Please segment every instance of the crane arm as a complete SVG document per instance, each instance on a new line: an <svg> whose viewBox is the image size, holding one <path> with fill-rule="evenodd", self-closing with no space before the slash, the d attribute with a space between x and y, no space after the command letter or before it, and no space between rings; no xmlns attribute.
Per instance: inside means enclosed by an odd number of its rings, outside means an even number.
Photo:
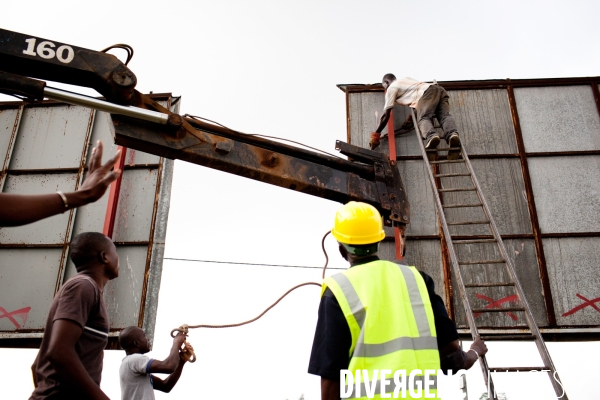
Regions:
<svg viewBox="0 0 600 400"><path fill-rule="evenodd" d="M46 97L111 113L116 144L172 159L179 159L319 197L343 203L353 200L366 202L375 206L381 213L387 226L395 225L403 229L409 221L409 205L395 160L391 160L384 154L337 141L335 148L351 160L284 144L255 135L250 135L196 119L175 114L135 89L137 79L131 70L113 55L0 29L0 92L19 96L31 101L39 101ZM49 87L39 79L53 81L92 88L99 92L107 101ZM123 48L134 50L125 45L116 45Z"/></svg>

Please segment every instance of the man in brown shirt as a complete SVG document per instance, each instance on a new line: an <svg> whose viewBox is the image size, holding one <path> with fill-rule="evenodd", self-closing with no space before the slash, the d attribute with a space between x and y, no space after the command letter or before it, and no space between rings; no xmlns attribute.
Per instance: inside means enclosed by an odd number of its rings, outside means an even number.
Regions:
<svg viewBox="0 0 600 400"><path fill-rule="evenodd" d="M29 400L109 399L100 388L104 349L108 341L109 323L103 296L103 289L108 281L117 277L119 272L119 260L115 246L109 238L102 234L93 232L85 232L72 239L70 256L77 269L78 274L66 282L56 295L51 305L39 353L32 367L35 389Z"/></svg>

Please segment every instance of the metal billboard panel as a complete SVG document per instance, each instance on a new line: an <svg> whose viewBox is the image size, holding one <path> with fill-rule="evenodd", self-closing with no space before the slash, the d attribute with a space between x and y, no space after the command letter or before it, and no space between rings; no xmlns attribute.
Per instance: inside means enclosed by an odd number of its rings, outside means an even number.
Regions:
<svg viewBox="0 0 600 400"><path fill-rule="evenodd" d="M559 296L553 296L555 309L557 314L557 320L560 325L576 326L580 325L587 326L595 326L600 325L600 313L596 304L600 299L600 275L597 270L600 263L600 254L597 250L600 246L600 237L593 238L562 238L544 239L544 246L550 279L552 292L563 294Z"/></svg>
<svg viewBox="0 0 600 400"><path fill-rule="evenodd" d="M600 332L600 313L597 309L599 281L597 247L600 240L600 184L597 178L600 173L600 77L577 78L439 82L449 93L451 110L481 187L509 252L537 322L549 340L588 340ZM466 334L463 306L452 277L449 256L442 242L431 189L426 182L416 135L411 132L395 137L398 164L411 208L411 222L407 229L407 259L418 268L423 268L435 278L438 291L443 288L447 294L447 307ZM377 125L375 110L381 115L384 99L382 85L353 85L338 85L346 94L348 137L353 144L367 147L370 133ZM476 317L487 333L509 333L523 316L518 313L490 313ZM508 287L483 288L472 307L486 307L492 299L510 307L512 292ZM485 265L464 276L468 284L489 279L503 281L502 270L492 265ZM461 256L470 260L497 259L496 250L463 245L457 248ZM448 209L448 222L482 220L482 211L475 208L465 209ZM451 232L466 237L490 238L489 228L475 225L470 229L460 226L450 226ZM443 180L443 187L469 187L468 177L450 177ZM390 260L395 260L394 244L388 241L383 244L381 255ZM456 165L448 164L437 167L437 174L462 172ZM425 242L436 243L438 255L431 254L432 248L418 246ZM445 192L443 202L458 203L452 192ZM389 154L388 141L383 139L378 151ZM395 107L394 113L405 115L409 107ZM430 266L431 261L441 269L440 273ZM395 118L396 129L403 122ZM391 231L386 229L388 240L392 237Z"/></svg>
<svg viewBox="0 0 600 400"><path fill-rule="evenodd" d="M526 152L546 152L569 151L600 150L600 144L600 117L594 99L592 88L588 85L578 86L540 87L514 88L515 95Z"/></svg>
<svg viewBox="0 0 600 400"><path fill-rule="evenodd" d="M368 143L370 139L368 133L374 131L377 123L376 112L381 115L384 103L384 100L380 93L357 93L349 95L348 100L349 107L348 110L348 131L349 141L354 144L361 147L368 147Z"/></svg>
<svg viewBox="0 0 600 400"><path fill-rule="evenodd" d="M427 182L425 163L419 160L407 160L405 161L399 161L397 165L403 180L411 210L411 222L407 227L406 233L412 235L439 235L439 228L436 216L435 205L433 201L433 195L431 186Z"/></svg>
<svg viewBox="0 0 600 400"><path fill-rule="evenodd" d="M90 131L90 126L93 121L95 113L93 110L75 106L66 106L62 107L45 107L25 108L14 150L10 166L12 170L26 169L27 170L36 169L79 168L82 159L84 144L87 144L86 137ZM60 137L56 137L56 132L60 132Z"/></svg>
<svg viewBox="0 0 600 400"><path fill-rule="evenodd" d="M55 293L56 280L61 268L62 248L15 248L11 249L0 249L1 280L0 305L4 310L3 314L18 314L13 318L0 318L0 332L16 333L20 330L38 330L45 325L48 309Z"/></svg>
<svg viewBox="0 0 600 400"><path fill-rule="evenodd" d="M449 92L451 108L451 112L454 117L463 142L469 149L470 155L483 154L517 154L517 146L509 103L506 89L495 89L493 90L457 90Z"/></svg>
<svg viewBox="0 0 600 400"><path fill-rule="evenodd" d="M590 155L574 156L537 157L528 159L529 167L541 233L558 233L591 232L597 231L600 226L600 179L600 156Z"/></svg>
<svg viewBox="0 0 600 400"><path fill-rule="evenodd" d="M125 171L122 181L121 190L125 192L121 194L113 239L118 242L134 242L147 241L151 230L157 180L158 169L138 169Z"/></svg>
<svg viewBox="0 0 600 400"><path fill-rule="evenodd" d="M113 235L121 265L119 278L109 282L105 290L105 299L110 320L111 338L110 345L114 347L118 331L126 326L135 325L143 327L152 339L157 305L174 161L128 149L117 206ZM112 121L109 114L80 107L51 102L35 105L12 103L0 103L0 159L5 160L2 171L3 193L51 193L57 190L73 191L81 184L86 172L86 163L97 140L102 140L105 146L105 160L116 151ZM103 231L109 198L106 194L98 202L22 227L0 229L0 305L12 318L0 319L0 346L35 346L41 338L48 309L54 295L62 283L77 272L68 258L69 242L73 236L86 231ZM173 109L170 95L153 95L156 100Z"/></svg>

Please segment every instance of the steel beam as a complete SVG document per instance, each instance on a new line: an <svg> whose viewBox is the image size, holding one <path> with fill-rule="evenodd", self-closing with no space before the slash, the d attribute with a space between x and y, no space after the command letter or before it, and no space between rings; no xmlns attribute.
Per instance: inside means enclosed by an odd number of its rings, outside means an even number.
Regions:
<svg viewBox="0 0 600 400"><path fill-rule="evenodd" d="M202 130L202 135L187 132L183 135L174 136L172 130L165 126L132 119L118 115L112 115L115 132L115 141L119 145L172 159L178 159L289 189L338 202L361 201L371 204L379 209L388 225L394 220L398 225L406 225L409 220L409 208L398 169L387 159L374 160L371 166L365 163L352 162L326 155L301 149L285 146L285 152L261 147L257 137L248 137L256 143L246 143L239 132L231 139ZM354 146L346 145L356 149L357 153L359 149ZM268 144L277 143L268 140Z"/></svg>

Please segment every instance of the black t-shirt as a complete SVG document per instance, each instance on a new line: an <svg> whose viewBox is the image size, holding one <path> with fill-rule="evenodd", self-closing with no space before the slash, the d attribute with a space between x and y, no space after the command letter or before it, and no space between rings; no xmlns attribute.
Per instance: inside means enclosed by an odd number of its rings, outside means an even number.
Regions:
<svg viewBox="0 0 600 400"><path fill-rule="evenodd" d="M318 312L318 319L309 365L308 372L338 382L340 378L340 370L347 369L350 359L349 353L352 341L349 327L337 300L328 287L322 296ZM432 306L437 336L438 349L442 349L446 345L459 338L455 324L448 316L444 303L440 296L435 293L435 285L433 279L424 272L419 271L425 281ZM378 260L377 255L357 262L353 266Z"/></svg>

